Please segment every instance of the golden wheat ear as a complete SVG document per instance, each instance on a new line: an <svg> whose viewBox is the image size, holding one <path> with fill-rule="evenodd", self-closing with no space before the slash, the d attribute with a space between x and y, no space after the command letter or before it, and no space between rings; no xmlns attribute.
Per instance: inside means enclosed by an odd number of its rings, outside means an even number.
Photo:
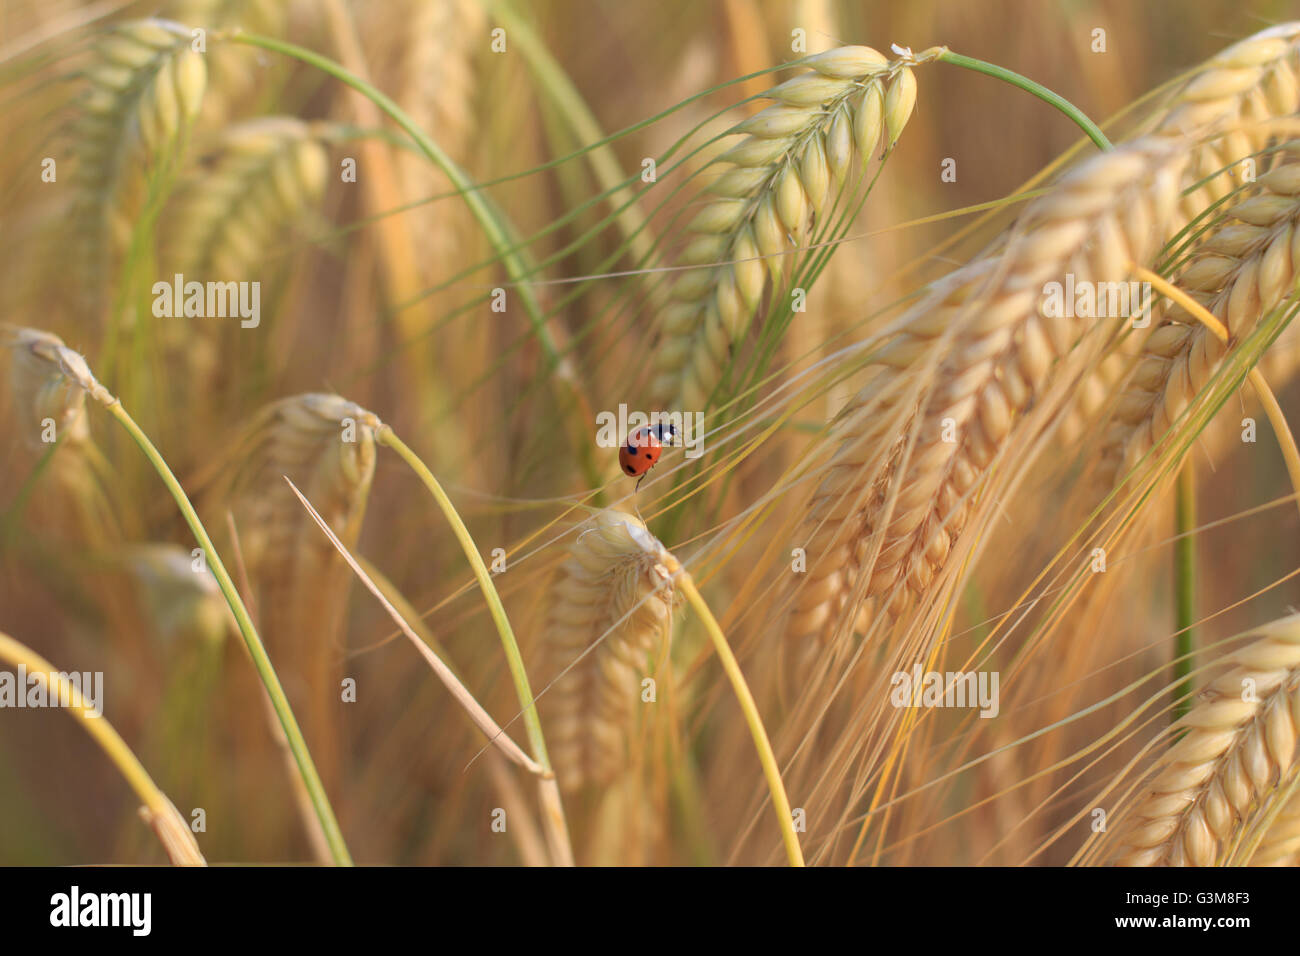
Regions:
<svg viewBox="0 0 1300 956"><path fill-rule="evenodd" d="M355 549L364 516L375 465L374 415L338 395L310 393L279 400L262 409L246 429L224 477L214 486L203 506L215 525L224 526L230 513L261 620L258 625L293 698L305 715L303 725L327 782L337 773L338 688L342 675L344 619L351 574L345 562L297 501L284 479L286 475L307 495L343 544Z"/></svg>
<svg viewBox="0 0 1300 956"><path fill-rule="evenodd" d="M1249 633L1256 640L1226 658L1230 670L1203 690L1191 710L1173 727L1183 735L1160 761L1156 777L1136 806L1123 832L1114 863L1127 866L1206 866L1220 864L1232 841L1263 814L1297 766L1297 741L1300 737L1300 615L1284 618Z"/></svg>
<svg viewBox="0 0 1300 956"><path fill-rule="evenodd" d="M125 253L148 197L147 183L162 172L170 172L199 113L207 85L206 57L192 48L189 30L162 20L142 20L117 25L99 39L84 75L86 86L80 115L72 131L76 159L75 174L76 204L70 222L77 256L74 264L81 272L86 300L97 305L119 257Z"/></svg>
<svg viewBox="0 0 1300 956"><path fill-rule="evenodd" d="M776 287L784 279L789 252L808 241L811 220L820 223L850 176L864 169L878 148L892 149L912 113L918 90L911 66L927 56L892 61L868 46L838 48L806 59L806 71L766 92L774 104L736 126L733 131L746 137L714 161L723 169L708 189L717 198L705 205L688 228L695 236L679 258L680 265L701 267L683 272L670 291L671 302L660 318L664 341L654 352L656 377L651 386L652 400L662 407L704 410L738 342L762 304L769 272Z"/></svg>
<svg viewBox="0 0 1300 956"><path fill-rule="evenodd" d="M1027 409L1097 362L1104 333L1119 330L1065 310L1049 315L1044 294L1051 282L1127 282L1133 262L1149 262L1160 251L1177 219L1178 187L1186 161L1184 145L1168 137L1151 137L1095 157L1067 174L1046 194L1029 205L1020 220L985 255L946 278L894 324L891 340L878 351L872 379L844 410L830 439L837 446L828 470L812 497L799 540L809 556L785 629L788 639L828 645L836 633L851 632L861 609L895 617L931 594L972 515L991 463L1019 433Z"/></svg>
<svg viewBox="0 0 1300 956"><path fill-rule="evenodd" d="M1300 259L1300 161L1290 161L1258 178L1259 193L1230 206L1222 223L1207 232L1174 282L1222 322L1238 345L1296 290ZM1170 306L1146 341L1136 366L1118 401L1102 447L1098 465L1099 480L1108 486L1130 471L1164 437L1221 366L1230 348L1179 306Z"/></svg>
<svg viewBox="0 0 1300 956"><path fill-rule="evenodd" d="M1191 140L1181 207L1187 221L1192 221L1212 204L1230 194L1242 180L1240 164L1247 161L1264 166L1268 157L1255 157L1277 136L1271 120L1293 116L1300 107L1300 21L1271 27L1226 49L1205 63L1178 89L1159 115L1154 132Z"/></svg>
<svg viewBox="0 0 1300 956"><path fill-rule="evenodd" d="M582 525L550 591L544 638L546 657L555 682L540 699L547 721L549 747L559 783L567 791L607 784L628 766L628 748L644 676L669 628L673 608L680 603L671 580L681 566L637 518L616 510L604 510Z"/></svg>

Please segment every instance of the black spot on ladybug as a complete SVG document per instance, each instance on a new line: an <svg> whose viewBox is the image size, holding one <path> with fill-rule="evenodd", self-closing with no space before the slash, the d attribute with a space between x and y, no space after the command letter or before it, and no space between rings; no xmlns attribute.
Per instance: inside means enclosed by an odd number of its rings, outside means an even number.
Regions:
<svg viewBox="0 0 1300 956"><path fill-rule="evenodd" d="M625 465L625 471L630 475L635 474L635 469L630 465Z"/></svg>

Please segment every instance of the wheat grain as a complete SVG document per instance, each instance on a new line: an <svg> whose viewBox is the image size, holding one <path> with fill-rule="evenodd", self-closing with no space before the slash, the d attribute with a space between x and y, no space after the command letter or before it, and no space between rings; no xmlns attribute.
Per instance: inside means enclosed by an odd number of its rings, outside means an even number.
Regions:
<svg viewBox="0 0 1300 956"><path fill-rule="evenodd" d="M479 37L486 32L486 12L478 0L453 0L431 3L415 0L410 10L411 31L401 36L402 43L395 56L394 88L403 92L397 98L420 129L435 131L439 146L459 163L469 154L478 125L474 101L478 85L474 66ZM416 212L411 234L418 262L426 265L426 281L432 283L437 263L444 269L449 260L468 242L473 219L461 203L439 203ZM405 194L413 196L435 195L449 191L452 185L443 173L420 156L402 155L398 162ZM392 18L375 18L374 22L391 29ZM371 64L381 62L371 55Z"/></svg>
<svg viewBox="0 0 1300 956"><path fill-rule="evenodd" d="M1241 183L1255 181L1255 169L1275 161L1267 154L1257 155L1276 139L1270 120L1294 115L1300 107L1300 22L1272 27L1221 52L1194 71L1152 117L1154 134L1178 137L1189 143L1189 162L1183 178L1182 227L1196 221L1209 207L1240 187ZM1089 428L1106 406L1106 398L1122 385L1140 357L1146 339L1133 336L1119 344L1116 352L1106 357L1091 376L1083 382L1058 436L1067 445ZM1097 473L1101 485L1112 484L1119 466L1112 445ZM1151 343L1155 349L1169 349L1168 332L1162 332ZM1157 308L1153 315L1162 326L1165 318ZM1156 351L1148 358L1162 358Z"/></svg>
<svg viewBox="0 0 1300 956"><path fill-rule="evenodd" d="M934 57L936 50L891 61L867 46L836 48L805 60L808 70L767 92L774 104L736 126L733 131L746 137L715 161L725 169L708 188L716 196L695 217L688 229L697 235L678 258L681 265L702 267L685 271L672 287L669 304L660 319L662 343L654 352L656 377L650 389L659 406L704 410L737 342L762 304L769 273L775 287L782 281L789 250L804 243L851 175L865 167L878 147L891 150L911 115L918 91L911 65Z"/></svg>
<svg viewBox="0 0 1300 956"><path fill-rule="evenodd" d="M1300 257L1300 162L1281 165L1259 179L1261 194L1242 200L1228 210L1226 222L1203 239L1175 282L1225 324L1235 345L1249 335L1262 319L1296 291L1297 268ZM1178 306L1169 306L1146 341L1141 355L1116 406L1102 446L1098 468L1098 478L1108 486L1130 470L1161 439L1212 378L1232 345L1224 343Z"/></svg>
<svg viewBox="0 0 1300 956"><path fill-rule="evenodd" d="M542 698L552 759L560 785L567 791L607 783L626 766L629 730L649 661L669 627L672 610L678 602L671 580L680 568L675 558L651 535L637 518L617 510L603 510L582 526L550 594L544 642L552 673L564 672Z"/></svg>
<svg viewBox="0 0 1300 956"><path fill-rule="evenodd" d="M1138 804L1123 834L1116 864L1131 866L1214 866L1232 836L1239 833L1261 803L1294 766L1300 723L1300 616L1290 616L1250 632L1255 641L1227 658L1232 669L1202 692L1192 710L1175 726L1185 734L1163 757L1156 777Z"/></svg>
<svg viewBox="0 0 1300 956"><path fill-rule="evenodd" d="M831 437L839 446L810 503L799 543L807 549L808 572L801 576L785 634L791 639L828 641L840 621L853 621L862 597L880 598L881 608L895 615L926 591L943 568L970 513L972 500L991 461L1008 440L1017 418L1053 382L1058 361L1097 323L1096 319L1046 315L1043 307L1046 284L1073 275L1077 283L1122 281L1129 275L1129 261L1146 262L1161 248L1174 221L1184 157L1180 143L1152 137L1099 156L1070 173L1046 195L1029 205L1020 223L984 257L955 272L899 320L893 341L878 355L875 376L844 411ZM927 361L934 365L931 391L917 398L907 390ZM896 483L897 498L890 514L884 508Z"/></svg>
<svg viewBox="0 0 1300 956"><path fill-rule="evenodd" d="M206 128L218 129L226 125L241 107L254 98L259 88L265 84L267 63L255 50L235 44L213 42L206 44L205 56L209 75L209 91L205 101L202 122ZM210 39L214 30L235 29L267 36L283 36L291 15L291 5L280 0L183 0L167 11L171 19L195 28L205 28Z"/></svg>
<svg viewBox="0 0 1300 956"><path fill-rule="evenodd" d="M1300 866L1300 792L1295 792L1290 798L1273 821L1249 861L1251 866Z"/></svg>

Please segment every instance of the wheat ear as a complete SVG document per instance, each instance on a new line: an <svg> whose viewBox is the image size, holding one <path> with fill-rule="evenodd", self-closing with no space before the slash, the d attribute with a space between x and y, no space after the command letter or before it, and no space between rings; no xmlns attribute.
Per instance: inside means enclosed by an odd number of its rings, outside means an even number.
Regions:
<svg viewBox="0 0 1300 956"><path fill-rule="evenodd" d="M1154 118L1154 134L1181 138L1189 143L1189 160L1183 181L1183 197L1179 202L1184 226L1195 221L1212 205L1237 188L1247 169L1240 164L1268 165L1270 158L1255 155L1269 144L1273 134L1268 120L1294 115L1300 107L1300 22L1273 27L1244 40L1210 59L1182 83ZM1130 336L1115 353L1108 355L1081 385L1059 435L1066 443L1081 434L1106 406L1131 371L1144 343ZM1099 474L1106 484L1113 482L1116 466L1113 447ZM1163 332L1151 344L1157 349L1169 347ZM1156 309L1152 313L1163 325L1163 313Z"/></svg>
<svg viewBox="0 0 1300 956"><path fill-rule="evenodd" d="M1213 866L1230 843L1297 762L1297 736L1300 729L1300 616L1290 616L1249 633L1255 640L1226 659L1233 668L1203 691L1191 711L1174 726L1184 735L1162 758L1157 776L1138 804L1124 832L1116 864L1131 866Z"/></svg>
<svg viewBox="0 0 1300 956"><path fill-rule="evenodd" d="M22 439L29 449L45 448L42 438L46 423L52 423L56 435L65 446L78 446L89 438L85 406L86 392L64 375L59 364L59 355L66 347L59 337L44 331L20 327L0 326L0 343L12 350L10 368L10 391Z"/></svg>
<svg viewBox="0 0 1300 956"><path fill-rule="evenodd" d="M321 199L328 175L328 157L312 126L292 117L267 117L224 129L216 151L216 161L184 186L172 254L176 268L197 274L234 278L250 274L286 226L296 222Z"/></svg>
<svg viewBox="0 0 1300 956"><path fill-rule="evenodd" d="M560 785L569 791L609 782L627 766L627 742L636 704L640 699L640 682L660 641L667 635L673 608L680 604L672 581L681 566L637 518L617 510L604 510L582 525L552 588L543 642L552 674L561 674L541 700L546 713L551 755Z"/></svg>
<svg viewBox="0 0 1300 956"><path fill-rule="evenodd" d="M120 533L115 511L102 483L107 464L91 439L85 405L86 391L65 374L69 361L84 361L55 335L40 330L0 325L0 343L9 353L8 368L10 411L22 442L22 449L9 464L25 468L30 482L36 480L36 470L43 456L54 448L51 440L58 440L58 450L49 461L26 507L29 526L42 528L43 537L71 537L90 549L105 553L117 545Z"/></svg>
<svg viewBox="0 0 1300 956"><path fill-rule="evenodd" d="M305 712L304 725L328 782L335 774L333 734L338 712L329 689L338 687L342 657L343 620L351 574L345 563L298 502L283 478L287 475L310 499L329 526L350 549L357 545L375 465L375 428L379 421L363 408L336 395L310 393L277 401L258 412L232 455L234 467L212 491L203 508L217 525L225 525L227 512L232 513L240 547L257 600L258 625L282 675Z"/></svg>
<svg viewBox="0 0 1300 956"><path fill-rule="evenodd" d="M104 283L113 252L127 246L143 201L143 179L133 173L138 167L153 171L167 166L197 117L208 81L204 56L191 48L190 32L158 20L143 20L118 25L101 38L85 71L86 86L81 115L73 131L76 160L77 227L81 243L81 266L87 270L92 294Z"/></svg>
<svg viewBox="0 0 1300 956"><path fill-rule="evenodd" d="M1073 274L1078 282L1122 281L1129 277L1129 261L1148 262L1164 244L1177 206L1179 181L1185 161L1180 143L1154 138L1127 145L1083 164L1027 208L1021 221L984 257L957 271L899 320L893 340L878 354L875 376L842 413L832 438L839 446L810 503L802 534L809 560L785 631L790 638L829 641L839 621L856 615L862 596L878 598L884 610L895 615L927 590L943 568L972 508L971 499L991 462L1008 441L1019 415L1053 383L1060 362L1097 320L1044 314L1045 285ZM933 370L931 386L918 397L912 385L927 363ZM886 502L896 489L896 500L887 513Z"/></svg>
<svg viewBox="0 0 1300 956"><path fill-rule="evenodd" d="M1266 147L1272 135L1267 120L1293 115L1300 107L1300 21L1271 27L1222 51L1199 68L1177 91L1158 121L1155 132L1194 140L1184 184L1190 189L1181 202L1185 217L1190 222L1214 202L1229 194L1239 184L1237 165Z"/></svg>
<svg viewBox="0 0 1300 956"><path fill-rule="evenodd" d="M1234 342L1240 342L1256 328L1260 320L1295 292L1300 259L1300 161L1282 165L1259 178L1260 194L1244 200L1229 209L1226 222L1203 239L1175 282L1225 324ZM1173 304L1162 312L1166 316L1144 343L1142 354L1119 399L1101 449L1098 478L1109 485L1129 471L1159 440L1210 381L1230 347L1179 307Z"/></svg>
<svg viewBox="0 0 1300 956"><path fill-rule="evenodd" d="M732 129L745 138L715 160L723 170L708 189L717 198L705 205L688 228L696 236L679 256L679 265L700 266L682 273L671 289L670 303L661 317L662 344L654 351L656 376L650 389L662 407L704 409L737 343L762 304L768 273L778 285L786 267L787 253L810 237L812 227L834 203L851 173L861 170L879 147L893 148L916 103L917 85L911 65L933 57L931 52L892 61L867 46L837 48L804 60L808 70L765 93L775 103Z"/></svg>

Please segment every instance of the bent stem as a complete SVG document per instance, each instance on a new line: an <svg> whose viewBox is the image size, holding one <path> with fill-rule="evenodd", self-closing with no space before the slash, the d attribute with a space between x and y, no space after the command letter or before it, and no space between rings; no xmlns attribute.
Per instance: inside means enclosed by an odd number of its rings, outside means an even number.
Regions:
<svg viewBox="0 0 1300 956"><path fill-rule="evenodd" d="M1077 125L1100 150L1109 151L1113 146L1100 128L1077 107L1060 95L1020 74L1005 68L971 57L946 50L937 57L939 61L994 77L1032 94L1057 109Z"/></svg>
<svg viewBox="0 0 1300 956"><path fill-rule="evenodd" d="M294 494L349 566L367 588L378 600L403 633L412 643L440 680L492 744L498 746L505 757L534 774L543 774L545 769L529 758L495 721L452 672L450 668L419 636L383 593L309 501L287 476L282 476Z"/></svg>
<svg viewBox="0 0 1300 956"><path fill-rule="evenodd" d="M689 574L682 571L677 582L706 628L736 696L754 741L772 800L790 866L803 867L804 860L797 836L794 830L792 811L775 757L755 702L739 665L727 642L724 634Z"/></svg>
<svg viewBox="0 0 1300 956"><path fill-rule="evenodd" d="M5 633L0 631L0 660L25 668L30 676L35 674L48 675L58 683L58 688L48 687L49 694L68 701L68 709L116 766L126 781L143 803L142 814L157 834L172 862L177 865L205 866L206 862L190 830L174 805L158 787L130 748L106 719L93 707L87 704L79 689L59 670L32 650Z"/></svg>
<svg viewBox="0 0 1300 956"><path fill-rule="evenodd" d="M432 495L450 525L473 571L499 635L518 698L533 758L544 770L539 783L544 825L555 863L567 866L573 864L573 856L557 782L549 759L539 716L522 657L503 604L471 534L438 481L419 457L385 423L376 429L376 441L394 450L416 474Z"/></svg>
<svg viewBox="0 0 1300 956"><path fill-rule="evenodd" d="M283 729L300 775L325 836L335 865L350 866L352 861L331 805L290 705L255 627L215 547L182 487L159 452L117 399L112 397L100 386L108 410L124 427L149 460L165 484L202 549L207 565L212 572L234 616L251 658Z"/></svg>

